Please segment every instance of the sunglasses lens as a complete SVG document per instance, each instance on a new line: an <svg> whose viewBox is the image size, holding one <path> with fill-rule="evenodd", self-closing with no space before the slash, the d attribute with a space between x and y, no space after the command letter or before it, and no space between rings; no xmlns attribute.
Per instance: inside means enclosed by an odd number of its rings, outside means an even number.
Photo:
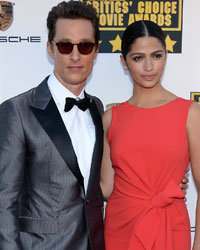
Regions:
<svg viewBox="0 0 200 250"><path fill-rule="evenodd" d="M60 42L56 44L58 49L61 54L70 54L72 52L73 48L73 44L69 42Z"/></svg>
<svg viewBox="0 0 200 250"><path fill-rule="evenodd" d="M94 43L89 42L85 42L83 43L79 43L78 45L78 49L81 54L86 55L90 54L92 51L95 45Z"/></svg>
<svg viewBox="0 0 200 250"><path fill-rule="evenodd" d="M75 45L69 42L58 42L60 43L56 43L56 45L58 49L58 51L62 54L70 54L72 51L74 46ZM94 43L88 42L82 42L78 44L77 44L79 52L84 55L87 55L91 53L95 45Z"/></svg>

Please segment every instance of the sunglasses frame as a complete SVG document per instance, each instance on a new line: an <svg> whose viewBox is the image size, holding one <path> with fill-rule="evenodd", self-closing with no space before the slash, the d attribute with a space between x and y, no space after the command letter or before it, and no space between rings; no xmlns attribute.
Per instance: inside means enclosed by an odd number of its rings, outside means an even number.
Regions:
<svg viewBox="0 0 200 250"><path fill-rule="evenodd" d="M69 54L73 51L74 47L74 45L77 45L78 50L81 55L87 55L91 54L96 44L91 42L82 42L78 43L66 42L57 42L57 43L53 41L50 42L55 45L56 45L58 50L60 54L65 54L65 55ZM70 52L68 53L63 53L61 49L59 49L59 47L62 43L62 45L65 44L70 44L72 47ZM89 44L91 47L91 52L90 50L88 54L88 51L86 54L84 51L84 54L80 46L85 44Z"/></svg>

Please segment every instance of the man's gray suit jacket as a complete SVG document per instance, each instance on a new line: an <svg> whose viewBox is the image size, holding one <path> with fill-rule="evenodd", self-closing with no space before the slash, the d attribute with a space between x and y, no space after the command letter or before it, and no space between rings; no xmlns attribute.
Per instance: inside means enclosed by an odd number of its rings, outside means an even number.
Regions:
<svg viewBox="0 0 200 250"><path fill-rule="evenodd" d="M88 95L91 100L89 109L95 126L96 138L92 161L87 193L84 189L83 178L80 171L70 137L67 131L49 90L47 83L48 76L38 87L28 91L16 97L9 99L0 105L0 250L104 250L103 223L103 208L102 195L100 187L100 170L103 148L103 131L101 119L102 105L99 99Z"/></svg>

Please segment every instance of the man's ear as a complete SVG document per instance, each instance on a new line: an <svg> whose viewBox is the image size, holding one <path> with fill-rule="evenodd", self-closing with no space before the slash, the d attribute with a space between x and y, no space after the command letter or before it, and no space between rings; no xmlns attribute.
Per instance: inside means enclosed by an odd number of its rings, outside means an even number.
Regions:
<svg viewBox="0 0 200 250"><path fill-rule="evenodd" d="M54 59L54 54L53 47L52 42L51 44L48 40L47 45L47 51L49 56L53 59Z"/></svg>
<svg viewBox="0 0 200 250"><path fill-rule="evenodd" d="M99 49L100 45L98 45L100 44L96 45L95 50L95 52L94 58L95 60L99 52Z"/></svg>

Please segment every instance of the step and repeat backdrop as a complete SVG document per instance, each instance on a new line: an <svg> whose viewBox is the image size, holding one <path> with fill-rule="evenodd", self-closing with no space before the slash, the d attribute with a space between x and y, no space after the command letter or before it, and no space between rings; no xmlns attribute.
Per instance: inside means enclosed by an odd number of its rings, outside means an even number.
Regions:
<svg viewBox="0 0 200 250"><path fill-rule="evenodd" d="M131 96L133 90L132 83L128 74L124 70L120 62L120 57L121 37L124 30L127 25L135 21L143 19L148 20L152 20L162 27L166 37L166 42L169 53L166 67L162 81L164 86L170 91L181 97L194 100L200 102L200 34L199 30L200 24L200 1L196 0L154 0L150 1L140 0L134 0L130 1L122 0L95 0L86 2L93 5L99 12L101 37L100 52L95 62L93 71L89 78L87 85L87 91L99 97L106 108L113 104L125 101ZM38 85L47 75L51 74L53 67L53 61L47 56L46 45L47 39L46 18L50 9L61 1L58 0L17 0L13 1L0 1L0 103L7 99ZM187 205L190 217L192 238L195 230L195 213L196 191L190 171L189 173L189 188L187 192Z"/></svg>

